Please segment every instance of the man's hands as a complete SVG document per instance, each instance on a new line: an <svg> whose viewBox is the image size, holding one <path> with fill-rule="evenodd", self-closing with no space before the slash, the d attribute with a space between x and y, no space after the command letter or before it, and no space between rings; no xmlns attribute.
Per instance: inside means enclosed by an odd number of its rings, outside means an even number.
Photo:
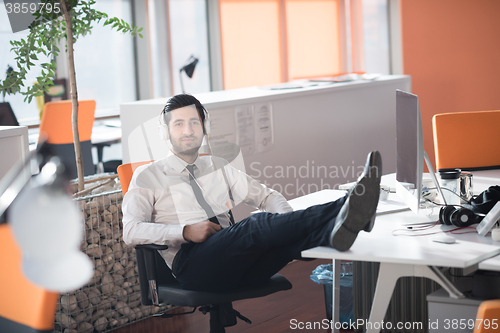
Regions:
<svg viewBox="0 0 500 333"><path fill-rule="evenodd" d="M208 239L212 235L221 230L221 226L209 221L201 222L193 224L187 225L183 228L183 236L185 240L190 241L197 243L201 243Z"/></svg>

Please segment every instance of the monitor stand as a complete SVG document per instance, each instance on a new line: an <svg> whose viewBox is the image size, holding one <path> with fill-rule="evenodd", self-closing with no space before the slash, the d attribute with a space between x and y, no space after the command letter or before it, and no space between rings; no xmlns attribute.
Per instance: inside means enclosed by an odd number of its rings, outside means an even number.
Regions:
<svg viewBox="0 0 500 333"><path fill-rule="evenodd" d="M424 149L423 156L424 154L424 160L427 166L432 180L439 194L443 200L443 202L446 206L447 204L447 203L439 183L436 177L435 172L428 156L428 155Z"/></svg>
<svg viewBox="0 0 500 333"><path fill-rule="evenodd" d="M434 213L434 211L423 205L420 201L420 195L415 195L415 185L411 184L396 182L396 192L400 197L416 215L412 217L405 218L403 225L422 225L435 222L438 218L438 214ZM423 156L428 169L432 180L436 188L444 203L446 204L440 185L435 174L434 169L427 154L424 149Z"/></svg>

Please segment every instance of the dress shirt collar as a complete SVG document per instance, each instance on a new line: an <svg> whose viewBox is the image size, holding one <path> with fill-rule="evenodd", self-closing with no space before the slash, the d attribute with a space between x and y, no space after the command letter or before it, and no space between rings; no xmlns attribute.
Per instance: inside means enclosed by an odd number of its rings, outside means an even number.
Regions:
<svg viewBox="0 0 500 333"><path fill-rule="evenodd" d="M188 163L176 155L170 150L166 158L167 165L164 167L169 167L171 168L175 171L180 174L180 173L187 172L186 165L187 167ZM203 169L202 161L200 157L197 157L193 164L197 167L199 171L202 171Z"/></svg>

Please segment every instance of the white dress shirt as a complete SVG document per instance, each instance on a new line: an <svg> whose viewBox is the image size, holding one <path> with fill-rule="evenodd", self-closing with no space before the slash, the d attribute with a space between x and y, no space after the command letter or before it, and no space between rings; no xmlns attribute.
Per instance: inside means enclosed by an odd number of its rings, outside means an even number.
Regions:
<svg viewBox="0 0 500 333"><path fill-rule="evenodd" d="M186 162L170 152L166 158L141 166L134 173L128 191L123 200L123 237L125 244L132 245L153 243L170 246L161 253L167 264L172 268L172 261L183 243L187 242L183 237L183 229L185 225L192 224L208 220L207 214L198 203L189 181L189 174ZM280 193L266 187L239 170L233 167L224 160L216 157L199 156L194 163L195 177L202 190L202 194L215 213L222 227L227 227L229 223L227 211L232 205L228 193L228 183L230 185L235 205L242 202L262 211L274 213L282 213L293 211L287 201ZM226 182L221 171L223 165L226 173L228 182Z"/></svg>

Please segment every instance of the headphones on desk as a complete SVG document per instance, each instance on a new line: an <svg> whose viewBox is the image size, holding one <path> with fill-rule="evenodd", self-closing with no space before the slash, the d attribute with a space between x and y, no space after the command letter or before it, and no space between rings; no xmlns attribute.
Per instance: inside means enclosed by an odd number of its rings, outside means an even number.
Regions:
<svg viewBox="0 0 500 333"><path fill-rule="evenodd" d="M439 223L447 225L453 225L459 227L467 227L473 224L478 222L478 216L474 212L469 209L463 207L450 205L446 205L440 209L439 216Z"/></svg>
<svg viewBox="0 0 500 333"><path fill-rule="evenodd" d="M159 117L159 132L160 138L166 142L170 140L168 124L165 121L165 117L167 113L163 109ZM203 124L203 130L205 135L210 135L210 123L211 123L209 115L205 108L202 108L204 117ZM196 107L196 105L192 104L193 105L189 105L189 107L193 107L198 111Z"/></svg>

